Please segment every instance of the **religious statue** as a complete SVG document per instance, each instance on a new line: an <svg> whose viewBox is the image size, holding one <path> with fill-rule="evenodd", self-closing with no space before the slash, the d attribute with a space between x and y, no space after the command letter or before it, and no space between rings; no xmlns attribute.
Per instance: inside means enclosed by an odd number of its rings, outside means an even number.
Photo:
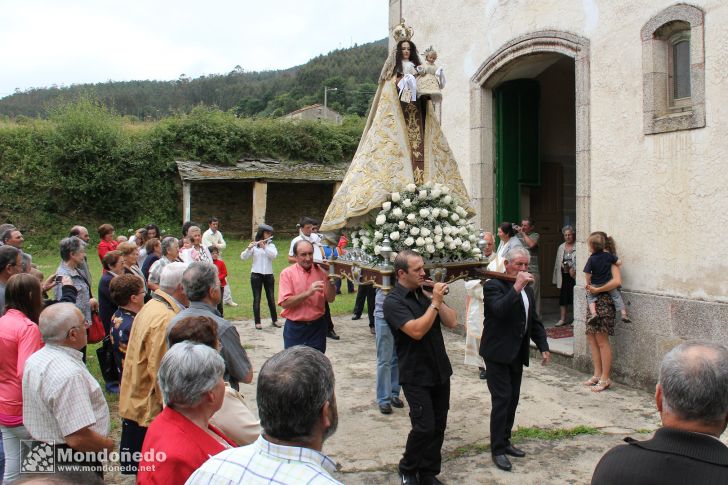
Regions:
<svg viewBox="0 0 728 485"><path fill-rule="evenodd" d="M345 228L357 227L366 222L374 209L379 210L388 197L409 184L438 183L449 187L453 196L457 198L470 216L474 214L465 185L460 175L457 163L443 133L432 101L441 99L440 90L444 84L444 77L435 65L437 54L432 48L425 52L427 63L423 66L412 39L414 30L402 22L391 30L396 45L386 60L380 75L378 86L360 142L347 172L327 211L320 229L327 232L335 232Z"/></svg>

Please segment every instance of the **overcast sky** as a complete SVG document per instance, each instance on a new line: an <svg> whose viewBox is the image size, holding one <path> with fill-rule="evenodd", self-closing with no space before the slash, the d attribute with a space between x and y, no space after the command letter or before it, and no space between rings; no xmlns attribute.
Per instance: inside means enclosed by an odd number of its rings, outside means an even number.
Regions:
<svg viewBox="0 0 728 485"><path fill-rule="evenodd" d="M0 97L33 87L145 79L172 80L184 73L189 77L230 72L237 64L247 71L285 68L301 64L318 55L336 49L378 40L387 36L388 0L207 0L0 0Z"/></svg>

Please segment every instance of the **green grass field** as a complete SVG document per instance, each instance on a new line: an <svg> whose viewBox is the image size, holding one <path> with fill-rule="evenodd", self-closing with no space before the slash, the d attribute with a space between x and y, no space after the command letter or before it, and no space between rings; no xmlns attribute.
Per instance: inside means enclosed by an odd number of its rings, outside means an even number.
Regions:
<svg viewBox="0 0 728 485"><path fill-rule="evenodd" d="M238 257L248 243L240 241L229 241L223 255L228 271L228 276L227 280L232 289L234 301L240 305L236 307L224 307L225 318L232 320L253 320L252 299L252 292L250 284L250 274L252 259L244 261ZM55 253L44 252L36 255L31 251L33 255L33 261L46 276L51 274L56 270L61 258ZM343 284L344 293L337 296L336 301L330 305L332 315L340 315L352 312L355 298L355 294L346 294L346 283ZM276 298L278 276L281 271L290 264L287 261L287 253L290 240L275 240L279 255L274 261L274 271L276 275ZM92 290L95 296L102 270L95 246L89 246L88 259L93 277ZM263 293L261 305L261 316L264 320L269 317L267 305ZM278 307L279 313L282 308Z"/></svg>

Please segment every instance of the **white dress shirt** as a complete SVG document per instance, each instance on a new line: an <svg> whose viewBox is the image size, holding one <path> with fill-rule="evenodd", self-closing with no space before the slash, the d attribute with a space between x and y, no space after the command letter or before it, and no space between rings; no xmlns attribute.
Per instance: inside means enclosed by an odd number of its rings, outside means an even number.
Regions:
<svg viewBox="0 0 728 485"><path fill-rule="evenodd" d="M277 256L277 250L275 246L271 241L264 248L260 248L257 244L251 249L244 250L241 254L241 259L246 260L252 256L253 262L251 272L265 275L269 274L273 274L273 267L272 262Z"/></svg>

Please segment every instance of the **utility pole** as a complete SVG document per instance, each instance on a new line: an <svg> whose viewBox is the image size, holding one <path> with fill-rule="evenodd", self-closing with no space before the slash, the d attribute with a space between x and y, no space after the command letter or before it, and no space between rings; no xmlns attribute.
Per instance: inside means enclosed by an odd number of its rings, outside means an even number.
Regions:
<svg viewBox="0 0 728 485"><path fill-rule="evenodd" d="M324 112L326 112L327 108L327 95L329 91L334 92L338 91L338 88L329 88L325 86L324 89Z"/></svg>

